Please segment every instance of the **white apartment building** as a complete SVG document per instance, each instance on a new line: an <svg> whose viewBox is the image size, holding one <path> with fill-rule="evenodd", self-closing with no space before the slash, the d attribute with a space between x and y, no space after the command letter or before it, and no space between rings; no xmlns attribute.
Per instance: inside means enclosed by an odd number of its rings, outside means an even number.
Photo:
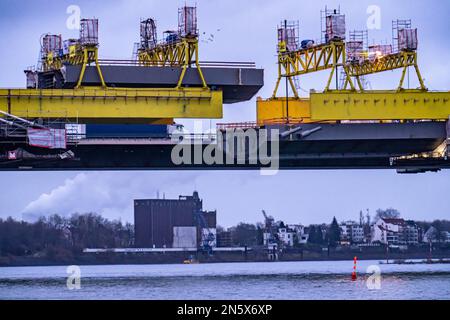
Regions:
<svg viewBox="0 0 450 320"><path fill-rule="evenodd" d="M340 224L341 234L341 244L362 243L364 242L364 227L354 221L347 221Z"/></svg>
<svg viewBox="0 0 450 320"><path fill-rule="evenodd" d="M395 245L415 245L419 243L419 235L420 231L417 225L412 221L405 221L404 219L392 218L380 218L372 227L372 242L379 242L384 244Z"/></svg>
<svg viewBox="0 0 450 320"><path fill-rule="evenodd" d="M299 244L306 244L308 240L308 235L309 234L305 233L305 226L304 226L300 224L289 224L287 227L296 234L298 241Z"/></svg>
<svg viewBox="0 0 450 320"><path fill-rule="evenodd" d="M279 228L278 231L278 235L279 239L284 245L292 247L294 244L294 240L295 232L294 232L288 228Z"/></svg>
<svg viewBox="0 0 450 320"><path fill-rule="evenodd" d="M373 226L372 233L372 242L379 242L383 244L395 245L399 245L399 237L403 230L403 226L405 222L403 219L393 219L381 218L377 220Z"/></svg>

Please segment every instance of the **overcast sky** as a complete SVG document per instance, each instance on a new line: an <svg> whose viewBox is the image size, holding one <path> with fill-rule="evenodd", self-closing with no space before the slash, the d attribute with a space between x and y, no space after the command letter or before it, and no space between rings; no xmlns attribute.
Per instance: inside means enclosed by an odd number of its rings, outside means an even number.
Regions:
<svg viewBox="0 0 450 320"><path fill-rule="evenodd" d="M450 218L450 171L414 175L398 175L393 171L286 171L274 176L260 176L258 172L187 172L42 172L0 173L0 218L11 216L18 218L57 213L66 215L76 212L98 212L109 218L120 218L125 221L133 221L133 198L156 197L156 191L170 199L197 189L204 200L204 209L218 209L218 223L227 227L242 221L254 222L262 220L261 209L286 222L306 224L328 222L335 216L340 220L359 219L359 210L369 209L372 215L377 208L393 207L399 209L405 218L428 220L439 218ZM23 69L37 63L40 36L46 32L61 33L63 38L78 37L78 31L66 28L67 8L71 5L79 5L83 17L98 17L100 25L100 55L104 58L131 58L133 45L139 38L139 18L150 17L156 18L159 32L175 28L177 21L177 8L186 1L159 0L125 1L37 1L1 0L0 5L0 31L3 45L0 54L0 87L25 87ZM338 7L339 1L197 0L199 25L201 35L200 60L233 61L253 61L265 70L265 87L257 94L265 98L271 95L276 77L276 27L282 19L300 20L300 39L320 39L320 12L325 6ZM341 10L346 16L348 30L366 29L367 9L370 5L377 5L381 10L381 30L369 30L370 43L391 43L391 20L411 18L420 33L419 64L427 86L433 90L450 90L450 57L449 26L450 3L446 0L412 1L408 0L394 1L389 0L340 1ZM249 102L224 106L225 117L217 122L255 121L255 98ZM369 77L373 89L394 89L400 76L397 71ZM301 78L302 90L325 88L326 72ZM417 82L411 73L411 87L417 86ZM178 121L190 127L191 121ZM211 125L208 119L204 127Z"/></svg>

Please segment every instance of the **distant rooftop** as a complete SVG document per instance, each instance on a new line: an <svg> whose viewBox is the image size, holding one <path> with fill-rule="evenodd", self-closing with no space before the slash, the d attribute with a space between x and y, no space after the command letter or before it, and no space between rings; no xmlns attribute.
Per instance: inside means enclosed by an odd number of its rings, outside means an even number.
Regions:
<svg viewBox="0 0 450 320"><path fill-rule="evenodd" d="M382 219L385 223L397 225L403 225L405 224L405 220L400 218L382 218Z"/></svg>

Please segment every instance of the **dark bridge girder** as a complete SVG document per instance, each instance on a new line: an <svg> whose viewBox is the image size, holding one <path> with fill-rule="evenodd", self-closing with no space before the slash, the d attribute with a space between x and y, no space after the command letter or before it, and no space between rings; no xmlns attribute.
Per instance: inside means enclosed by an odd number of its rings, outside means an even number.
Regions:
<svg viewBox="0 0 450 320"><path fill-rule="evenodd" d="M428 158L402 159L398 157L433 151L445 141L447 136L445 122L421 122L417 123L351 124L320 124L320 130L314 131L318 124L302 124L302 132L313 130L309 136L302 136L300 131L279 139L279 158L269 158L270 163L261 164L260 158L256 164L250 164L247 149L246 164L239 164L236 159L229 165L223 157L224 164L195 164L193 153L190 162L179 165L173 163L171 155L176 142L170 140L130 139L101 139L85 140L62 151L31 147L22 142L14 143L3 141L0 145L0 171L27 170L39 170L44 171L59 170L252 170L273 166L277 159L279 169L284 170L311 169L397 169L406 173L428 171L450 168L450 161L446 158ZM7 160L7 151L18 150L16 160ZM284 132L290 129L284 126L268 127ZM270 156L274 143L269 140L268 147ZM73 157L67 157L68 149L73 153ZM202 153L208 144L201 145ZM227 136L224 131L225 146Z"/></svg>

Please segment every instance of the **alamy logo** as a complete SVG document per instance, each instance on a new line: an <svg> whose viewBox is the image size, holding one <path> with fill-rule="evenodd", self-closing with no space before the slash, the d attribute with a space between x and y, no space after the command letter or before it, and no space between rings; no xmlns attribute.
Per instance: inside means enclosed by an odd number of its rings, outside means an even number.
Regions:
<svg viewBox="0 0 450 320"><path fill-rule="evenodd" d="M367 278L366 283L366 285L369 290L380 290L381 288L381 270L379 266L375 265L369 265L366 271L367 274L372 274Z"/></svg>
<svg viewBox="0 0 450 320"><path fill-rule="evenodd" d="M70 30L77 30L80 28L81 10L79 6L77 5L71 5L67 7L66 12L69 16L66 21L66 27Z"/></svg>
<svg viewBox="0 0 450 320"><path fill-rule="evenodd" d="M81 288L81 270L79 266L72 265L67 267L66 272L68 275L66 283L67 288L70 290L80 290Z"/></svg>
<svg viewBox="0 0 450 320"><path fill-rule="evenodd" d="M279 129L255 129L253 128L241 129L234 128L223 131L219 129L215 135L207 134L201 136L206 138L214 136L214 139L206 140L190 134L185 131L175 131L172 135L172 139L178 143L172 148L171 159L173 164L177 165L215 165L220 166L243 165L253 165L261 168L261 175L273 175L277 173L279 168Z"/></svg>
<svg viewBox="0 0 450 320"><path fill-rule="evenodd" d="M375 5L372 5L368 6L367 11L366 11L369 16L367 20L367 28L370 30L380 30L381 28L381 9L379 6Z"/></svg>

